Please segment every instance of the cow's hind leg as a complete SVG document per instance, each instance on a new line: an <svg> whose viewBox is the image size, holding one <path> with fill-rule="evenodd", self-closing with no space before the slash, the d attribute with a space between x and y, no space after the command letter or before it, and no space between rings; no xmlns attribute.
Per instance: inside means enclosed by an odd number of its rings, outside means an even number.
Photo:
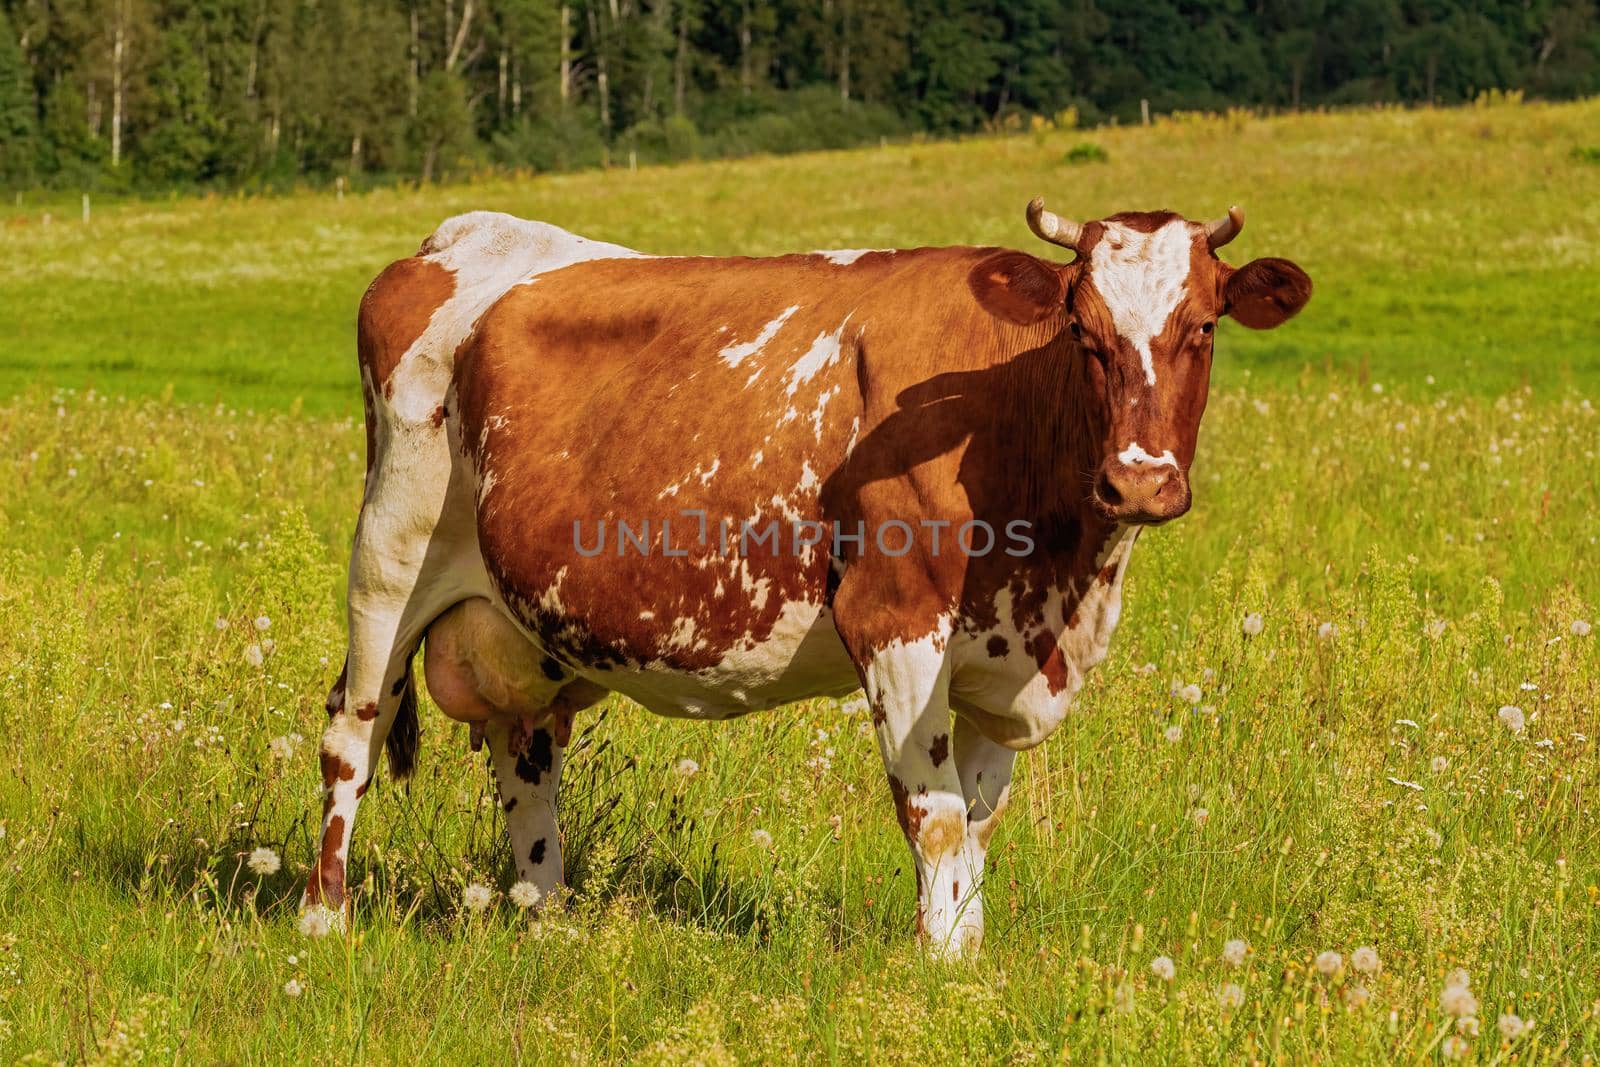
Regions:
<svg viewBox="0 0 1600 1067"><path fill-rule="evenodd" d="M562 852L557 818L559 786L565 750L569 743L574 715L606 696L604 690L578 679L564 686L548 707L535 714L490 722L485 731L519 883L530 883L538 889L541 901L563 882Z"/></svg>
<svg viewBox="0 0 1600 1067"><path fill-rule="evenodd" d="M319 757L324 796L320 839L302 902L303 907L323 906L339 912L346 906L346 871L357 808L376 771L379 752L388 743L392 770L397 780L405 778L412 768L417 740L416 693L412 660L428 622L462 595L457 577L437 563L445 545L439 536L402 536L374 516L371 501L363 510L352 553L349 590L349 643L341 683L327 701L331 719L322 739Z"/></svg>

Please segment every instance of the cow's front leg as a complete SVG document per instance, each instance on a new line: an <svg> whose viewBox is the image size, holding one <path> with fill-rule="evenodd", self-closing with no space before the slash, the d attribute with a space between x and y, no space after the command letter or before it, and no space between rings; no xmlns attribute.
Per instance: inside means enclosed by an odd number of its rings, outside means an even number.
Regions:
<svg viewBox="0 0 1600 1067"><path fill-rule="evenodd" d="M938 956L960 956L976 952L982 939L982 905L977 884L982 858L968 829L967 806L952 746L952 723L948 701L949 663L947 652L949 629L947 623L932 633L909 642L897 641L867 657L861 671L900 824L913 856L918 885L918 930L930 952Z"/></svg>
<svg viewBox="0 0 1600 1067"><path fill-rule="evenodd" d="M981 888L989 843L1008 801L1016 752L988 739L965 716L957 716L954 726L954 756L960 777L967 816L968 845L974 868L974 894ZM981 910L978 916L981 931Z"/></svg>

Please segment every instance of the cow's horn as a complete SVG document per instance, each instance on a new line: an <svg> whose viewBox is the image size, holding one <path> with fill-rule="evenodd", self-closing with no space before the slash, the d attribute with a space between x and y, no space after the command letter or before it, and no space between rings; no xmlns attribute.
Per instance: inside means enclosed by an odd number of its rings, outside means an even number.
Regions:
<svg viewBox="0 0 1600 1067"><path fill-rule="evenodd" d="M1035 197L1028 205L1026 213L1029 226L1033 233L1044 241L1075 250L1082 235L1082 226L1078 223L1064 219L1045 209L1043 197Z"/></svg>
<svg viewBox="0 0 1600 1067"><path fill-rule="evenodd" d="M1209 247L1214 250L1223 246L1232 240L1242 231L1244 224L1244 214L1239 206L1231 206L1226 216L1208 223L1206 227Z"/></svg>

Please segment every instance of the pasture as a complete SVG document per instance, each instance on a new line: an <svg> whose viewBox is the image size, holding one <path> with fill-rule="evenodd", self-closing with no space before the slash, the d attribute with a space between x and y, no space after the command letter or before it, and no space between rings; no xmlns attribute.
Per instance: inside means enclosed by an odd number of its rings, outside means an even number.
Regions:
<svg viewBox="0 0 1600 1067"><path fill-rule="evenodd" d="M64 204L9 206L0 281L0 851L0 1056L70 1061L851 1062L1588 1061L1600 1044L1600 477L1600 169L1572 151L1600 141L1600 100L1568 105L1171 120L1150 126L370 193L101 205L87 226ZM928 963L912 938L913 879L865 716L854 702L812 701L717 727L668 722L614 699L570 750L562 810L572 894L536 919L507 899L513 872L484 759L424 699L420 771L406 790L375 780L351 855L356 914L348 933L305 937L295 913L317 826L322 700L343 656L342 573L361 491L363 438L353 352L353 308L370 277L455 211L495 207L650 251L719 253L990 242L1039 252L1021 208L1041 192L1054 210L1084 218L1156 206L1206 218L1240 202L1250 221L1225 259L1282 254L1306 267L1318 290L1301 318L1268 335L1224 323L1188 517L1144 535L1132 559L1123 626L1065 727L1019 761L1011 808L989 855L986 946L975 964ZM1084 139L1103 145L1109 161L1071 167L1063 158ZM611 434L650 413L618 410Z"/></svg>

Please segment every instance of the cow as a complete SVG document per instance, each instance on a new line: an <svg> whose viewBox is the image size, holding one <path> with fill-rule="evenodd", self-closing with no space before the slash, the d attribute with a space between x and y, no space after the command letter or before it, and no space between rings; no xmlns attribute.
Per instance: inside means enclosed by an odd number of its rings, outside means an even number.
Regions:
<svg viewBox="0 0 1600 1067"><path fill-rule="evenodd" d="M1295 263L1270 257L1231 267L1215 254L1244 224L1238 208L1207 224L1164 211L1123 213L1079 225L1033 201L1025 214L1034 235L1073 254L1065 264L997 246L835 251L761 258L655 257L507 215L479 211L446 220L412 256L385 268L362 297L357 324L369 463L349 569L347 658L330 696L320 759L325 796L320 843L301 905L341 913L354 816L384 747L396 780L412 771L419 738L413 660L421 651L428 691L446 716L468 723L474 749L486 741L519 879L550 893L563 878L556 795L574 717L615 692L658 714L717 721L799 700L864 691L900 828L915 862L918 934L931 955L969 955L982 943L984 856L1007 800L1015 755L1050 736L1106 648L1119 619L1124 574L1141 529L1184 515L1220 316L1259 330L1278 326L1306 305L1312 283Z"/></svg>

